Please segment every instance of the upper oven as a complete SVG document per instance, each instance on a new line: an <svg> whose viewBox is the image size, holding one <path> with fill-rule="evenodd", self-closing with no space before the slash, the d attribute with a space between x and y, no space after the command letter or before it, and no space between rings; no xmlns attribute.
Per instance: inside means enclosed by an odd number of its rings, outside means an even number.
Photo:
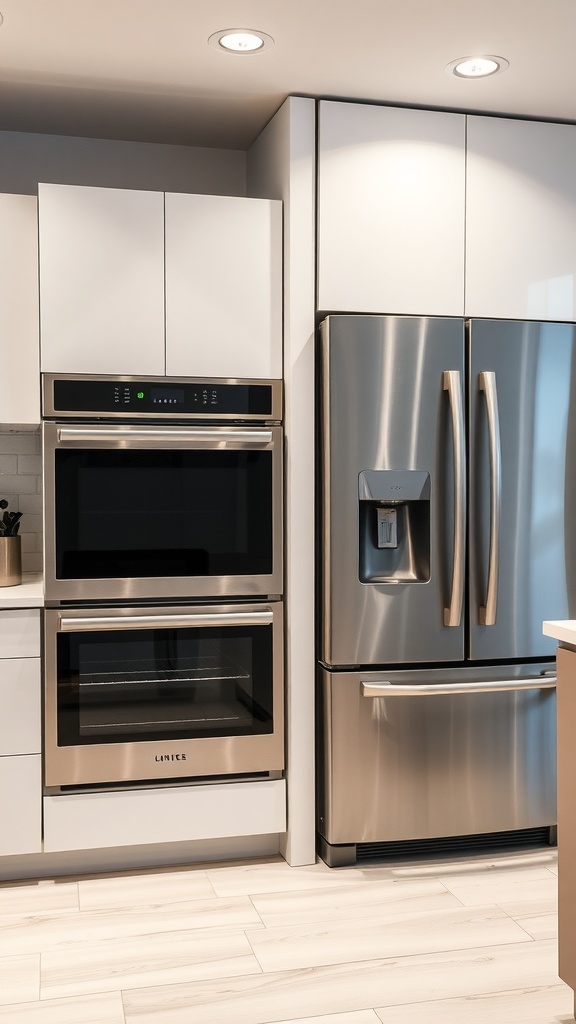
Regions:
<svg viewBox="0 0 576 1024"><path fill-rule="evenodd" d="M43 375L43 448L45 540L44 559L45 594L48 602L83 602L107 600L225 600L238 597L273 597L282 594L282 474L281 381L257 381L82 377Z"/></svg>

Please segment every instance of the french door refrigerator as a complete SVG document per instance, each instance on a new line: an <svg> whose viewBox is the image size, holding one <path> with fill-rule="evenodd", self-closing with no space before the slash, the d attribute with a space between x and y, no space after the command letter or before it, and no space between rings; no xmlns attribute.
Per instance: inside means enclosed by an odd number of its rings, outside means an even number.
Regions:
<svg viewBox="0 0 576 1024"><path fill-rule="evenodd" d="M321 856L331 864L348 863L382 844L463 837L534 838L555 826L555 642L542 635L542 620L576 617L576 328L571 324L382 316L329 315L320 326L319 645L319 831Z"/></svg>

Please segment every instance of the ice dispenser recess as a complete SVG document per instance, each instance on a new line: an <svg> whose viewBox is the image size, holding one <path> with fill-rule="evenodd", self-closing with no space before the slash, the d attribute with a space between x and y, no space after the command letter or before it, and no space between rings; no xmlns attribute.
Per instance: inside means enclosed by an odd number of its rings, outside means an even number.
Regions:
<svg viewBox="0 0 576 1024"><path fill-rule="evenodd" d="M360 472L358 480L359 517L359 578L362 583L427 583L430 578L430 478L428 473L421 471L372 470Z"/></svg>

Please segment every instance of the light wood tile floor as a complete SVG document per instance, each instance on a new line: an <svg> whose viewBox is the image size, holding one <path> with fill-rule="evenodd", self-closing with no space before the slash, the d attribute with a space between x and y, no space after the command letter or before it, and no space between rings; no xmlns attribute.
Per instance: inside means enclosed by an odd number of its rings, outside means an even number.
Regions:
<svg viewBox="0 0 576 1024"><path fill-rule="evenodd" d="M556 850L544 849L518 853L365 864L352 868L328 869L323 863L292 869L279 857L258 862L215 864L110 875L0 884L0 1024L358 1024L498 1024L572 1024L573 993L557 977L556 908L557 874Z"/></svg>

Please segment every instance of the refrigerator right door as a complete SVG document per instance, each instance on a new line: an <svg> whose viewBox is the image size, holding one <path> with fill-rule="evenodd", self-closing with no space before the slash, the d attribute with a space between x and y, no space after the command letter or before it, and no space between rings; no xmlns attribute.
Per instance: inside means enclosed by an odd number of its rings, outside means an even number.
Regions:
<svg viewBox="0 0 576 1024"><path fill-rule="evenodd" d="M473 320L467 325L469 350L469 657L474 660L547 657L555 654L555 642L542 634L542 620L576 617L576 328L572 324L505 321Z"/></svg>

